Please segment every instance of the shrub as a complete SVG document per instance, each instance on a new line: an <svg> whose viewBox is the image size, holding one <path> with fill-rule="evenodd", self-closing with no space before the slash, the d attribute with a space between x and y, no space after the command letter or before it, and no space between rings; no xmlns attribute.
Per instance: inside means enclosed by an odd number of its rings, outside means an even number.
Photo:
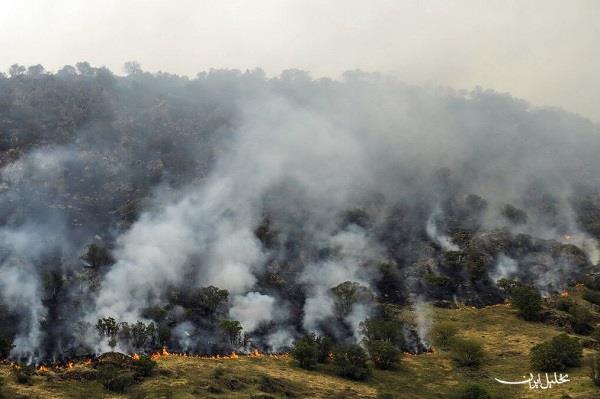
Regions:
<svg viewBox="0 0 600 399"><path fill-rule="evenodd" d="M568 368L580 365L582 354L582 347L578 339L570 337L564 333L553 338L549 341L536 345L530 350L530 361L533 368L540 371L564 371Z"/></svg>
<svg viewBox="0 0 600 399"><path fill-rule="evenodd" d="M358 345L339 346L334 350L333 355L334 364L338 369L338 374L343 377L358 380L362 380L366 379L370 376L371 372L367 364L367 355L363 348Z"/></svg>
<svg viewBox="0 0 600 399"><path fill-rule="evenodd" d="M573 323L573 328L574 332L578 334L582 334L586 335L593 331L593 327L591 324L593 318L592 314L588 309L583 306L579 305L573 305L569 310L569 314L571 315Z"/></svg>
<svg viewBox="0 0 600 399"><path fill-rule="evenodd" d="M590 290L591 289L586 289L582 297L587 301L597 305L600 305L600 291Z"/></svg>
<svg viewBox="0 0 600 399"><path fill-rule="evenodd" d="M518 310L519 316L526 320L530 321L539 319L539 314L542 308L542 299L537 289L530 286L521 285L514 287L511 291L511 305Z"/></svg>
<svg viewBox="0 0 600 399"><path fill-rule="evenodd" d="M121 393L126 391L135 381L135 375L132 371L125 370L113 364L103 364L98 367L98 380L105 388L111 391Z"/></svg>
<svg viewBox="0 0 600 399"><path fill-rule="evenodd" d="M153 360L147 355L142 355L138 360L134 362L134 367L136 376L141 377L147 377L151 376L153 371L157 365L157 362Z"/></svg>
<svg viewBox="0 0 600 399"><path fill-rule="evenodd" d="M463 387L461 389L458 395L458 398L463 399L491 399L491 397L484 387L478 384L470 383L472 384L467 384Z"/></svg>
<svg viewBox="0 0 600 399"><path fill-rule="evenodd" d="M21 384L25 384L32 385L32 377L35 372L35 367L32 365L20 364L16 367L15 367L13 372L17 383Z"/></svg>
<svg viewBox="0 0 600 399"><path fill-rule="evenodd" d="M454 323L446 321L442 321L433 326L430 334L432 340L434 344L440 347L445 348L449 346L452 339L458 331L458 329Z"/></svg>
<svg viewBox="0 0 600 399"><path fill-rule="evenodd" d="M476 367L480 365L483 360L484 354L482 345L475 341L456 337L451 340L450 346L451 348L451 355L453 359L459 366L466 367Z"/></svg>
<svg viewBox="0 0 600 399"><path fill-rule="evenodd" d="M212 374L213 378L218 379L222 377L225 373L225 369L223 367L219 366L215 368Z"/></svg>
<svg viewBox="0 0 600 399"><path fill-rule="evenodd" d="M569 297L560 297L557 301L555 305L556 309L562 311L567 311L567 313L570 309L575 303L573 299Z"/></svg>
<svg viewBox="0 0 600 399"><path fill-rule="evenodd" d="M309 334L295 341L294 345L291 352L292 357L298 362L301 368L308 369L312 369L316 364L318 360L319 356L319 347L316 336L313 334Z"/></svg>
<svg viewBox="0 0 600 399"><path fill-rule="evenodd" d="M368 349L370 357L374 364L376 368L383 369L391 369L395 367L399 363L400 352L395 345L388 341L374 341L368 344Z"/></svg>

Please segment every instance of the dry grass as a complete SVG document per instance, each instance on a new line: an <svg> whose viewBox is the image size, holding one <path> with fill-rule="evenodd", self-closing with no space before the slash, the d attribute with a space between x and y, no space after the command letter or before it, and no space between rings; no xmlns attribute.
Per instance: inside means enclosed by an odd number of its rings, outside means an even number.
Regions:
<svg viewBox="0 0 600 399"><path fill-rule="evenodd" d="M435 321L448 320L457 324L461 336L478 340L484 344L486 359L480 370L457 369L446 352L438 351L417 356L404 355L400 369L392 371L376 371L368 382L354 382L337 377L330 366L322 366L313 372L299 369L290 358L253 358L241 357L236 360L215 360L170 356L161 358L155 375L133 388L125 395L117 395L106 392L98 382L65 380L58 374L51 372L35 377L33 386L17 385L6 366L0 367L0 374L4 377L8 390L27 398L209 398L250 398L256 395L270 395L274 398L375 398L379 392L390 392L397 398L447 398L460 385L466 382L476 382L482 384L497 398L561 398L565 393L576 399L600 398L600 391L593 385L585 367L569 370L570 382L547 391L530 390L525 386L508 386L495 383L494 377L510 380L518 380L529 373L528 353L532 346L562 332L558 329L538 323L528 322L518 319L511 307L500 305L482 309L464 308L451 310L435 309L432 313ZM217 368L222 368L222 375L214 374Z"/></svg>

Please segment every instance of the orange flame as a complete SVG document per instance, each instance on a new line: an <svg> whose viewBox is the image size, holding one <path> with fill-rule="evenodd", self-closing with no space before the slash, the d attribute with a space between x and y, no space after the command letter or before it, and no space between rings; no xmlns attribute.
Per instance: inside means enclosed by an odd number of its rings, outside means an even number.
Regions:
<svg viewBox="0 0 600 399"><path fill-rule="evenodd" d="M569 292L565 290L566 291L561 292L560 295L562 297L569 297Z"/></svg>
<svg viewBox="0 0 600 399"><path fill-rule="evenodd" d="M135 353L130 357L135 361L140 360L140 355L136 353Z"/></svg>
<svg viewBox="0 0 600 399"><path fill-rule="evenodd" d="M40 372L48 372L49 370L49 368L48 367L44 365L41 365L36 369Z"/></svg>
<svg viewBox="0 0 600 399"><path fill-rule="evenodd" d="M572 239L572 236L570 235L564 235L564 239L568 241Z"/></svg>
<svg viewBox="0 0 600 399"><path fill-rule="evenodd" d="M164 356L168 356L169 354L169 353L166 348L167 347L163 347L162 350L161 355Z"/></svg>
<svg viewBox="0 0 600 399"><path fill-rule="evenodd" d="M92 359L90 358L86 359L83 362L84 365L91 365L92 363Z"/></svg>
<svg viewBox="0 0 600 399"><path fill-rule="evenodd" d="M252 358L258 358L262 356L262 355L259 351L255 349L255 350L251 352L248 356Z"/></svg>
<svg viewBox="0 0 600 399"><path fill-rule="evenodd" d="M231 359L238 359L238 354L237 356L236 352L232 352L230 358Z"/></svg>
<svg viewBox="0 0 600 399"><path fill-rule="evenodd" d="M72 361L68 361L65 367L67 369L72 369L74 367L74 363Z"/></svg>

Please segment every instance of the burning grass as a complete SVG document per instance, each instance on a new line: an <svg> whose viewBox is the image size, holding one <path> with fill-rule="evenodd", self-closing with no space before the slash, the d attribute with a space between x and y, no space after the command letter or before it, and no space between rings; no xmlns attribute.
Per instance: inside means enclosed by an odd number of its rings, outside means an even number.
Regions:
<svg viewBox="0 0 600 399"><path fill-rule="evenodd" d="M404 354L399 369L391 371L374 370L373 378L365 382L354 382L338 377L332 365L319 365L315 371L301 370L287 354L266 354L258 352L208 356L172 352L164 348L152 354L158 365L152 376L133 386L124 394L109 393L95 378L86 379L96 362L109 360L107 354L95 359L86 359L65 363L58 367L46 365L47 370L38 370L31 385L18 385L12 377L9 363L0 367L0 373L13 393L32 399L75 398L180 398L184 399L196 397L247 398L257 395L269 395L273 397L348 398L375 398L379 392L389 392L397 398L438 398L445 397L464 382L473 381L482 385L497 397L508 398L538 398L541 393L526 388L500 385L494 382L493 378L517 379L529 372L528 352L531 347L562 332L560 329L537 322L528 322L517 318L514 310L504 304L481 309L466 307L455 309L434 309L434 317L437 321L446 320L456 324L459 336L483 342L486 357L479 371L469 371L456 368L446 351L435 348L420 355ZM571 382L544 392L544 398L559 398L568 393L572 398L591 398L596 392L585 367L569 370ZM122 357L133 363L140 359L141 353ZM578 296L574 289L571 296Z"/></svg>

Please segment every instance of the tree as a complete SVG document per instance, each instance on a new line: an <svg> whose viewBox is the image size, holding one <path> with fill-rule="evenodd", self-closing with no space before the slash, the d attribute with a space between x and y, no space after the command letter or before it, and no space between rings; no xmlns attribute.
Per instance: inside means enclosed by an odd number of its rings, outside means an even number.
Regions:
<svg viewBox="0 0 600 399"><path fill-rule="evenodd" d="M314 368L319 359L319 343L315 334L309 334L295 341L290 355L299 363L300 367L309 370Z"/></svg>
<svg viewBox="0 0 600 399"><path fill-rule="evenodd" d="M356 282L346 281L331 289L332 292L335 298L335 307L338 317L342 318L348 315L351 311L354 304L360 302L365 303L372 302L373 296L370 290Z"/></svg>
<svg viewBox="0 0 600 399"><path fill-rule="evenodd" d="M371 373L367 363L367 354L361 346L357 345L348 345L344 346L340 346L335 349L333 353L333 361L338 370L338 374L343 377L356 380L363 380L369 377Z"/></svg>
<svg viewBox="0 0 600 399"><path fill-rule="evenodd" d="M376 368L388 370L396 367L399 362L400 356L400 350L395 345L388 341L375 340L369 343L367 347L369 352L370 357Z"/></svg>
<svg viewBox="0 0 600 399"><path fill-rule="evenodd" d="M87 248L85 255L81 259L88 264L90 268L96 269L112 264L114 260L113 256L107 248L100 246L92 242Z"/></svg>
<svg viewBox="0 0 600 399"><path fill-rule="evenodd" d="M10 352L14 347L13 343L12 345L12 340L8 339L4 334L0 333L0 358L6 358L9 356Z"/></svg>
<svg viewBox="0 0 600 399"><path fill-rule="evenodd" d="M223 319L219 321L218 325L222 332L225 334L226 338L231 346L236 346L240 344L242 340L242 334L243 329L239 321L235 320L229 320Z"/></svg>
<svg viewBox="0 0 600 399"><path fill-rule="evenodd" d="M484 357L484 353L482 345L475 341L456 337L451 340L450 346L452 359L461 367L478 367L482 362Z"/></svg>
<svg viewBox="0 0 600 399"><path fill-rule="evenodd" d="M123 68L127 75L132 75L141 74L142 72L141 64L139 62L135 61L129 61L125 63Z"/></svg>
<svg viewBox="0 0 600 399"><path fill-rule="evenodd" d="M26 69L24 66L18 64L14 64L10 66L9 71L9 75L11 78L15 78L21 76L25 73Z"/></svg>
<svg viewBox="0 0 600 399"><path fill-rule="evenodd" d="M109 345L113 351L117 344L117 335L119 331L119 326L115 319L111 317L107 317L105 318L99 319L96 326L99 336L108 338Z"/></svg>
<svg viewBox="0 0 600 399"><path fill-rule="evenodd" d="M197 313L199 317L214 317L219 313L219 309L227 302L229 293L228 291L214 286L210 286L206 287L203 287L195 291L191 296L187 305L191 308L191 312Z"/></svg>
<svg viewBox="0 0 600 399"><path fill-rule="evenodd" d="M539 314L542 308L542 299L540 293L534 287L523 285L515 286L511 291L511 305L518 310L519 316L526 320L530 321L539 319Z"/></svg>
<svg viewBox="0 0 600 399"><path fill-rule="evenodd" d="M334 346L334 342L330 337L326 336L317 337L318 351L318 359L317 359L319 363L325 363L329 362L332 351Z"/></svg>
<svg viewBox="0 0 600 399"><path fill-rule="evenodd" d="M363 336L366 344L376 341L384 341L389 342L396 346L401 347L404 342L404 338L402 328L402 322L397 319L386 320L386 319L370 317L359 324L359 331Z"/></svg>
<svg viewBox="0 0 600 399"><path fill-rule="evenodd" d="M564 371L568 368L580 365L582 354L582 347L578 339L570 337L566 334L562 334L555 337L550 340L534 346L530 352L530 361L533 368L540 371Z"/></svg>

